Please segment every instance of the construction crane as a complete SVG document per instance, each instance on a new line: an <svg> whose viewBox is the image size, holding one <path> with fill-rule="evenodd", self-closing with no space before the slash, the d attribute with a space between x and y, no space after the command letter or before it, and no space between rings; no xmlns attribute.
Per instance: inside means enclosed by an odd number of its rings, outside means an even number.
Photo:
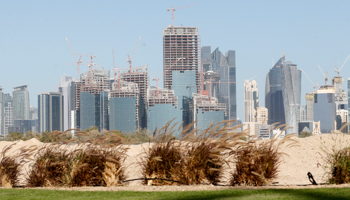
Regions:
<svg viewBox="0 0 350 200"><path fill-rule="evenodd" d="M74 65L77 65L77 80L79 80L79 69L80 71L79 66L82 65L86 65L88 64L83 64L81 58L82 60L82 57L83 55L78 54L74 52L67 38L67 37L65 38L71 50L73 55L74 55L76 62ZM78 60L77 55L80 55L80 57Z"/></svg>
<svg viewBox="0 0 350 200"><path fill-rule="evenodd" d="M318 65L317 65L323 75L325 79L325 85L328 85L329 73L329 71L325 73L324 74L320 66ZM331 67L332 68L334 64L335 61L334 61Z"/></svg>
<svg viewBox="0 0 350 200"><path fill-rule="evenodd" d="M133 54L131 58L130 58L128 53L127 57L128 57L127 61L129 64L129 69L130 67L129 72L130 74L132 70L132 61L134 54L141 39L141 36L140 36L136 46L134 50Z"/></svg>
<svg viewBox="0 0 350 200"><path fill-rule="evenodd" d="M256 75L251 78L247 80L249 81L252 80L254 78L258 76Z"/></svg>
<svg viewBox="0 0 350 200"><path fill-rule="evenodd" d="M313 85L314 91L315 92L316 92L316 88L320 86L318 86L318 82L317 80L316 84L314 84L304 71L304 69L303 71L300 67L300 69L308 79L311 83Z"/></svg>
<svg viewBox="0 0 350 200"><path fill-rule="evenodd" d="M159 93L158 82L160 77L157 78L153 72L154 79L153 77L152 81L156 81L156 96L158 99L158 91Z"/></svg>
<svg viewBox="0 0 350 200"><path fill-rule="evenodd" d="M336 70L335 71L338 75L339 77L340 75L340 71L346 63L350 57L350 54L346 59L342 66L341 66L339 70L338 70L336 66L335 65Z"/></svg>
<svg viewBox="0 0 350 200"><path fill-rule="evenodd" d="M168 11L172 11L172 34L174 34L174 13L176 9L179 9L188 7L195 6L195 4L191 5L190 5L182 7L174 8L174 5L172 5L172 8L166 10Z"/></svg>

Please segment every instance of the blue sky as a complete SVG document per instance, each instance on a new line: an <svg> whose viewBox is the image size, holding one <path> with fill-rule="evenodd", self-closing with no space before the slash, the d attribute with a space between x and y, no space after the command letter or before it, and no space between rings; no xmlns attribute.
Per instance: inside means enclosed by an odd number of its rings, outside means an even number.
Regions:
<svg viewBox="0 0 350 200"><path fill-rule="evenodd" d="M303 0L285 1L278 0L258 1L195 1L160 1L64 1L3 1L0 10L0 68L1 66L0 83L5 93L12 93L13 87L21 85L29 85L31 106L37 107L37 95L41 92L53 91L64 74L76 77L76 65L67 65L75 60L64 37L68 38L75 52L85 54L93 53L98 58L94 60L99 67L104 66L106 70L113 68L112 48L114 49L116 64L127 68L127 54L132 54L140 35L142 37L133 59L133 66L148 64L150 75L154 73L159 77L162 73L162 30L171 24L171 13L166 10L172 6L179 7L195 4L196 6L175 10L175 26L199 26L202 46L212 46L213 51L217 46L223 53L229 50L236 50L238 118L243 118L243 81L257 75L255 79L258 83L261 105L264 106L265 79L274 59L275 63L285 51L286 60L292 61L304 70L314 83L324 84L324 77L317 67L318 63L324 72L330 72L330 79L337 74L331 66L334 60L336 66L340 67L350 53L350 1L323 1ZM302 104L306 104L304 99L305 93L313 91L313 86L303 74L302 81ZM347 88L346 81L350 74L350 60L339 73L344 78L343 89ZM81 66L79 71L88 71L88 66ZM150 85L156 85L153 80ZM161 77L160 87L163 81Z"/></svg>

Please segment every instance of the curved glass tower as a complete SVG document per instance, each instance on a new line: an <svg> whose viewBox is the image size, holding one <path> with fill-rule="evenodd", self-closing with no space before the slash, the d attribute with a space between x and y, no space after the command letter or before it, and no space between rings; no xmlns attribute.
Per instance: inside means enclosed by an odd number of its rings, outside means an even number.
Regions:
<svg viewBox="0 0 350 200"><path fill-rule="evenodd" d="M272 124L278 122L281 124L289 124L287 125L293 128L286 130L286 134L294 133L298 133L298 123L300 120L300 111L301 89L301 70L297 69L297 65L292 63L291 61L285 61L284 55L274 66L267 75L266 79L265 98L265 105L268 110L269 119L267 123Z"/></svg>

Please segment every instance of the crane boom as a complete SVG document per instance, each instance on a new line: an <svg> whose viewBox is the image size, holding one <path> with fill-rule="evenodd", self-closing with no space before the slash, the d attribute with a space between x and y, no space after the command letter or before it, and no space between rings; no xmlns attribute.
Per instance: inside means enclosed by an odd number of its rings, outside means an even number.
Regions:
<svg viewBox="0 0 350 200"><path fill-rule="evenodd" d="M174 11L177 9L185 8L188 7L195 6L195 4L191 5L181 7L175 8L174 9L174 5L173 4L172 8L166 10L168 11L172 11L172 34L174 34Z"/></svg>
<svg viewBox="0 0 350 200"><path fill-rule="evenodd" d="M350 53L349 55L343 64L338 71L338 76L340 72L340 71L346 63L350 57Z"/></svg>

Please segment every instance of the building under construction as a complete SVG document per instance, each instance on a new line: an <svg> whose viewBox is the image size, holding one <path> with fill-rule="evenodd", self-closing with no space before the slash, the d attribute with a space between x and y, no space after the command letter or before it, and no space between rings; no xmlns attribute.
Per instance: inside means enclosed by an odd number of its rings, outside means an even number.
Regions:
<svg viewBox="0 0 350 200"><path fill-rule="evenodd" d="M226 104L224 103L218 103L218 99L214 97L209 97L206 95L197 94L193 94L192 103L191 102L190 108L192 115L192 121L196 121L195 126L198 130L203 130L209 127L210 123L214 124L225 120L227 114L226 111Z"/></svg>
<svg viewBox="0 0 350 200"><path fill-rule="evenodd" d="M79 82L75 82L74 87L74 100L77 128L80 128L82 130L95 126L101 129L109 129L108 120L108 92L110 85L109 78L110 80L110 71L102 68L91 69L87 72L82 73Z"/></svg>
<svg viewBox="0 0 350 200"><path fill-rule="evenodd" d="M126 133L134 131L140 127L139 110L139 106L140 92L137 83L122 81L121 82L120 77L117 83L116 81L112 84L112 88L110 92L109 105L109 130L118 130L122 132L126 132Z"/></svg>
<svg viewBox="0 0 350 200"><path fill-rule="evenodd" d="M200 59L201 41L200 36L198 33L198 27L175 27L169 26L163 30L163 64L164 84L164 88L168 89L172 89L173 71L179 71L182 73L185 71L196 71L196 76L195 78L197 89L199 89L200 83L200 77L198 71L200 64Z"/></svg>
<svg viewBox="0 0 350 200"><path fill-rule="evenodd" d="M146 128L147 126L147 115L146 117L147 111L146 113L147 108L146 104L147 100L147 88L149 87L148 66L147 65L143 66L134 68L131 68L126 72L121 73L121 80L124 81L129 82L136 83L138 87L140 99L139 97L139 113L140 127L142 128Z"/></svg>
<svg viewBox="0 0 350 200"><path fill-rule="evenodd" d="M178 107L178 99L175 95L173 90L163 89L159 89L155 87L150 87L147 92L148 99L147 120L148 130L152 132L157 129L161 129L168 121L173 120L171 125L178 124L174 130L178 128L182 122L182 111ZM179 137L179 132L175 132L174 135Z"/></svg>

